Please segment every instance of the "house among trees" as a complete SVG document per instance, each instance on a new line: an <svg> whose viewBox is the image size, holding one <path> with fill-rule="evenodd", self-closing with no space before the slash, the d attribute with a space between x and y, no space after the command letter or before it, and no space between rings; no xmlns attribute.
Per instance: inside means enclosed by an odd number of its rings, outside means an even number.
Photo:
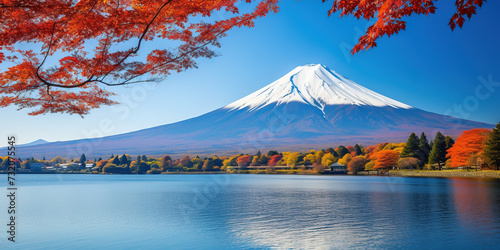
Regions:
<svg viewBox="0 0 500 250"><path fill-rule="evenodd" d="M333 174L346 174L348 173L347 166L341 164L337 162L336 162L330 165L330 171L325 171L325 172Z"/></svg>

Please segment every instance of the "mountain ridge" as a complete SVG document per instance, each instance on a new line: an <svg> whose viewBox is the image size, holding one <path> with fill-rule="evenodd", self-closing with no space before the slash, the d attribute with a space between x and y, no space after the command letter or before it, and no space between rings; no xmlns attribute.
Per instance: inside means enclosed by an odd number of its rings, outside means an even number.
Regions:
<svg viewBox="0 0 500 250"><path fill-rule="evenodd" d="M77 157L84 153L89 157L124 153L156 155L169 154L174 155L178 154L239 153L270 149L307 150L313 148L336 146L340 144L374 144L387 141L394 142L404 142L411 132L424 132L431 137L438 131L455 137L465 130L476 128L493 128L492 124L481 123L437 114L415 108L372 91L327 68L323 65L307 65L298 67L272 83L228 105L202 115L182 121L127 133L99 138L50 143L37 146L22 147L19 151L24 157L39 156L53 157L57 155L65 157Z"/></svg>

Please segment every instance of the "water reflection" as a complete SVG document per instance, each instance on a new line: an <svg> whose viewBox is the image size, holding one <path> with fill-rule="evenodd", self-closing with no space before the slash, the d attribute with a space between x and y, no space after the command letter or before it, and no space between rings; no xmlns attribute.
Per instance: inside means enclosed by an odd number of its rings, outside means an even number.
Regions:
<svg viewBox="0 0 500 250"><path fill-rule="evenodd" d="M218 177L209 175L149 176L66 175L61 182L48 175L25 175L19 202L19 234L21 239L16 246L20 249L43 249L48 247L58 249L95 249L108 248L131 249L191 249L320 248L380 248L385 249L496 248L500 243L500 182L468 179L357 177L353 176L321 176L227 175L230 179L217 182ZM214 189L214 183L221 183Z"/></svg>
<svg viewBox="0 0 500 250"><path fill-rule="evenodd" d="M494 220L498 218L498 205L495 212L494 208L495 202L497 202L499 198L498 185L496 180L483 180L459 178L454 178L449 182L452 189L453 198L456 210L456 215L461 226L470 233L477 233L487 235L492 235L492 233L498 225L494 224L499 222Z"/></svg>
<svg viewBox="0 0 500 250"><path fill-rule="evenodd" d="M239 207L238 213L227 213L231 216L228 223L236 238L243 242L248 241L252 245L262 247L295 248L347 248L356 247L399 248L413 246L432 248L456 246L461 248L478 244L498 244L498 239L483 237L476 238L462 235L464 228L499 234L498 213L492 214L491 205L492 193L498 191L498 182L494 182L492 186L483 182L460 182L448 179L403 178L395 183L378 178L350 179L346 177L319 181L306 179L296 180L292 178L275 180L271 183L259 183L261 188L245 190L244 198L231 199L229 207ZM456 216L465 218L457 221Z"/></svg>

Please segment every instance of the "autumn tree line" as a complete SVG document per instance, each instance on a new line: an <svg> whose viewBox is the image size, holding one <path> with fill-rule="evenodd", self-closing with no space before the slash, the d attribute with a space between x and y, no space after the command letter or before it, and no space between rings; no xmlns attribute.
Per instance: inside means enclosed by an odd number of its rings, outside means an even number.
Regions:
<svg viewBox="0 0 500 250"><path fill-rule="evenodd" d="M394 169L419 169L440 170L444 167L449 168L468 168L472 167L497 170L500 165L500 122L493 130L483 129L475 129L464 131L456 140L439 132L435 136L430 142L424 132L419 135L411 133L406 143L382 143L365 147L361 145L347 146L340 145L336 148L330 148L319 150L311 150L307 153L293 152L279 152L273 149L264 154L259 151L255 154L240 154L231 156L191 157L187 155L179 159L174 159L167 154L160 158L149 157L145 155L134 157L127 154L112 156L106 159L88 160L84 154L78 159L71 160L64 171L101 173L114 174L158 174L172 172L234 172L249 169L255 169L255 166L263 166L266 173L276 173L276 167L281 166L293 171L308 171L312 173L322 173L324 169L335 163L346 166L349 172L355 174L361 171L386 171ZM59 156L49 160L44 159L40 160L32 158L24 159L13 159L18 168L30 169L30 164L39 163L44 165L58 167L67 161ZM5 170L8 164L8 157L0 157L0 167ZM87 164L93 164L89 170Z"/></svg>

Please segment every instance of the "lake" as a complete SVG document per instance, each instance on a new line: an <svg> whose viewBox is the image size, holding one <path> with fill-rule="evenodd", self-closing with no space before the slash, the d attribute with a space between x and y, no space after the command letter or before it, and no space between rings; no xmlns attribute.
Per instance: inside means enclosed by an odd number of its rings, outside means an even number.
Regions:
<svg viewBox="0 0 500 250"><path fill-rule="evenodd" d="M485 179L465 179L347 176L244 175L91 175L48 174L44 175L17 175L17 234L15 243L7 241L7 225L2 231L0 248L27 249L139 249L206 249L263 248L381 248L388 249L411 248L447 249L496 248L500 243L500 181ZM8 221L6 195L1 199L0 220L4 226ZM0 182L6 194L7 180Z"/></svg>

